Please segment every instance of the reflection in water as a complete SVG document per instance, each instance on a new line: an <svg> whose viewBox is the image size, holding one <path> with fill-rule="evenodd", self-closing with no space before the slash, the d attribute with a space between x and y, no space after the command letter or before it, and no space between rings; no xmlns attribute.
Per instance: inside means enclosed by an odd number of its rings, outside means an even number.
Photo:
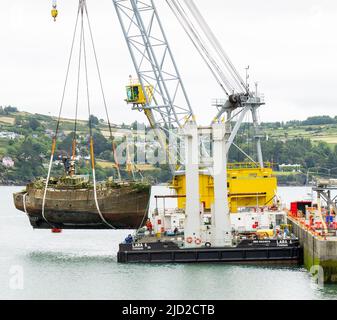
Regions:
<svg viewBox="0 0 337 320"><path fill-rule="evenodd" d="M117 262L117 258L114 256L101 256L97 255L97 256L86 254L81 254L81 255L73 253L74 254L66 254L59 252L49 252L36 251L28 253L27 258L33 263L80 263L89 264L106 263Z"/></svg>
<svg viewBox="0 0 337 320"><path fill-rule="evenodd" d="M297 266L269 266L210 264L131 265L116 264L119 241L120 243L131 231L73 231L67 230L60 234L52 234L48 231L33 231L24 215L14 209L12 202L12 193L22 188L0 187L0 299L165 299L321 299L337 299L337 286L326 286L321 290L314 282L306 270ZM11 290L8 285L10 277L9 271L12 266L22 266L24 273L24 290ZM298 198L307 191L302 188L279 188L284 203ZM170 192L165 189L159 188L160 192Z"/></svg>

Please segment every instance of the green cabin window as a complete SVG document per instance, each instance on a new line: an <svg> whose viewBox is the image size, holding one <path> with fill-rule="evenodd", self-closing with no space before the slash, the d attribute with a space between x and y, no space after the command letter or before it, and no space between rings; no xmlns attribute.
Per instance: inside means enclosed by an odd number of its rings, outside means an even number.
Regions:
<svg viewBox="0 0 337 320"><path fill-rule="evenodd" d="M128 101L135 101L139 100L139 87L137 86L129 86L131 87L127 87L127 97Z"/></svg>

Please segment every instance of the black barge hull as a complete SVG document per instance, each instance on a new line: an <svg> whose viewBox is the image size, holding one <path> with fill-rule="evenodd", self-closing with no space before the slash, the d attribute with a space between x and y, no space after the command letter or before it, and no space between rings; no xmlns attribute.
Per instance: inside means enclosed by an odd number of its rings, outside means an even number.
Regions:
<svg viewBox="0 0 337 320"><path fill-rule="evenodd" d="M118 262L121 263L207 263L248 263L294 264L298 264L302 263L302 252L298 240L287 245L273 242L268 245L262 245L245 242L236 247L230 248L209 248L185 249L179 248L175 243L127 244L120 244L118 255Z"/></svg>

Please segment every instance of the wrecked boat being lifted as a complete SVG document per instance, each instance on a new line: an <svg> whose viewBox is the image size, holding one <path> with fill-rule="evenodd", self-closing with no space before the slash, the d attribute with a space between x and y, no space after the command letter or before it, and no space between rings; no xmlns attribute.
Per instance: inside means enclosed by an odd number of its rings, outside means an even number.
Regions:
<svg viewBox="0 0 337 320"><path fill-rule="evenodd" d="M111 179L104 182L96 182L95 168L94 127L92 122L93 116L89 96L89 87L85 36L84 27L84 15L88 12L84 1L80 1L77 13L77 19L81 18L80 28L75 27L64 87L51 149L51 154L47 178L34 181L26 186L25 190L13 195L16 208L26 213L33 228L38 229L138 229L147 215L150 197L150 183L131 181L123 181L119 169L118 157L112 132L111 123L102 83L99 66L91 30L89 40L92 45L92 52L101 90L102 98L108 125L114 161L118 172L118 180ZM77 72L78 77L75 91L76 101L74 105L75 117L73 124L73 138L71 150L56 150L61 126L62 113L66 91L68 86L68 77L73 55L74 46L79 48L79 60ZM88 111L88 145L91 167L91 177L76 175L75 162L77 157L78 123L78 117L82 103ZM52 167L57 158L61 158L61 154L57 157L56 152L64 152L68 155L63 156L63 161L65 172L55 178L51 177ZM83 67L85 76L85 87L81 90L81 71ZM84 94L85 104L80 99L80 94ZM79 32L82 36L77 37L77 31L81 28ZM75 40L79 40L79 46L75 45Z"/></svg>
<svg viewBox="0 0 337 320"><path fill-rule="evenodd" d="M43 179L37 180L27 185L24 191L13 194L15 205L17 209L26 213L34 230L35 229L137 229L142 224L143 220L147 213L151 189L150 184L139 182L115 182L111 179L105 182L97 183L97 197L93 186L88 177L75 175L71 176L67 175L59 178L51 178L46 191L44 209L43 208L43 202L46 181Z"/></svg>

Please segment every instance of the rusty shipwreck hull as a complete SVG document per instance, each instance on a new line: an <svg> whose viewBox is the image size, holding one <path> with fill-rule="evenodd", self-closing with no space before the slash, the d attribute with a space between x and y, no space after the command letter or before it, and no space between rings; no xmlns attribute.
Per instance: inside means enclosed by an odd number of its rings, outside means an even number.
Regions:
<svg viewBox="0 0 337 320"><path fill-rule="evenodd" d="M50 229L54 228L67 229L110 229L112 228L103 222L98 212L94 199L94 191L86 189L70 190L48 189L45 204L45 213L46 221L42 215L42 206L44 190L27 186L26 191L13 194L14 202L17 209L26 213L34 229ZM150 190L137 190L129 186L124 186L120 188L106 188L97 191L97 195L99 207L106 221L117 229L135 229L139 228L147 212L150 195Z"/></svg>

